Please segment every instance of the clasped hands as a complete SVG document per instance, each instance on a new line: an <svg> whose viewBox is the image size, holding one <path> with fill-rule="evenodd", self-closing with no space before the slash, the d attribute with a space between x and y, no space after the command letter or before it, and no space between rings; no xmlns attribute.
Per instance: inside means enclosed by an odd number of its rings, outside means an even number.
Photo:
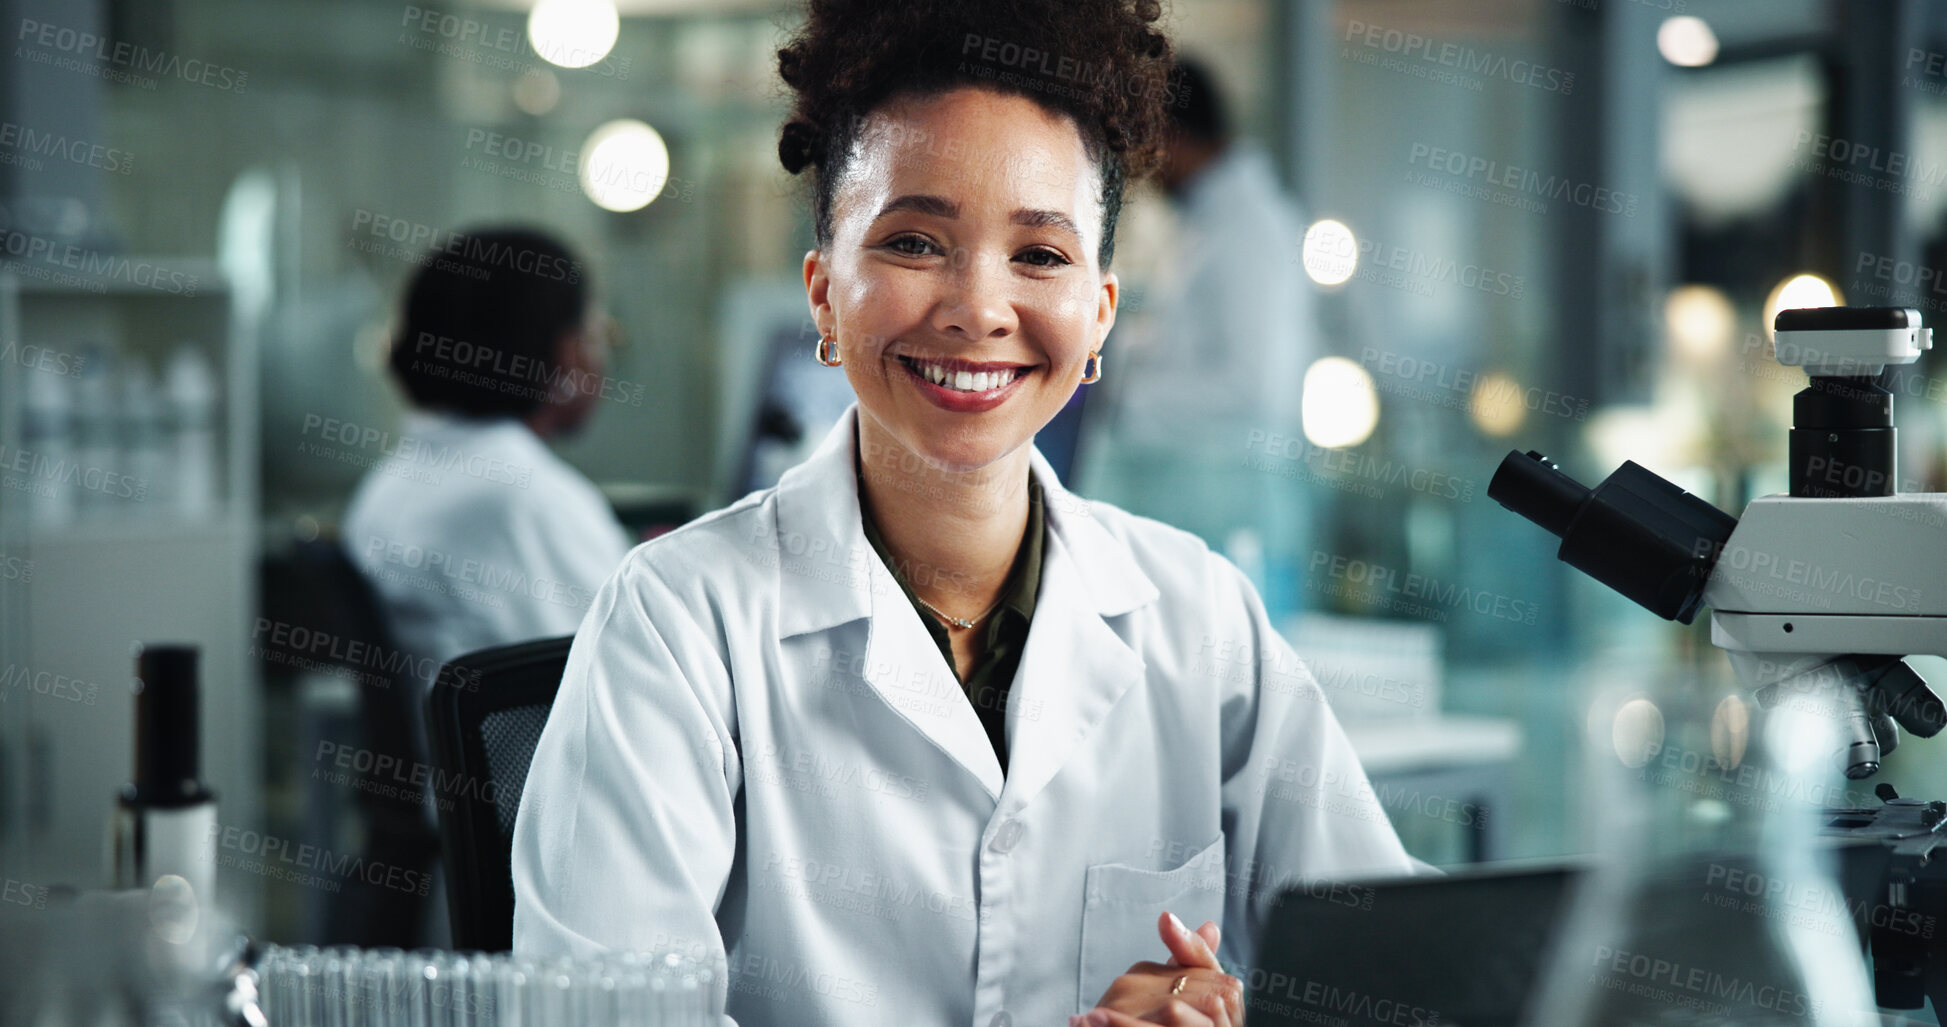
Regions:
<svg viewBox="0 0 1947 1027"><path fill-rule="evenodd" d="M1243 1027L1242 982L1223 972L1215 954L1220 942L1220 927L1208 921L1192 933L1173 913L1165 913L1158 919L1158 932L1171 957L1169 963L1138 962L1114 981L1090 1012L1069 1018L1069 1027L1139 1027L1143 1024L1162 1024L1177 1027Z"/></svg>

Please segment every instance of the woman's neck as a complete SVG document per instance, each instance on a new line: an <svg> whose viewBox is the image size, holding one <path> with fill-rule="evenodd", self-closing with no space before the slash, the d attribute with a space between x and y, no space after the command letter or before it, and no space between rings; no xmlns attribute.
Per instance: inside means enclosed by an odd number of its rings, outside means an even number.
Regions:
<svg viewBox="0 0 1947 1027"><path fill-rule="evenodd" d="M973 618L997 601L1020 548L1028 516L1029 453L1026 446L986 467L966 472L945 471L922 460L860 413L859 428L860 501L867 506L886 547L916 595L950 616Z"/></svg>

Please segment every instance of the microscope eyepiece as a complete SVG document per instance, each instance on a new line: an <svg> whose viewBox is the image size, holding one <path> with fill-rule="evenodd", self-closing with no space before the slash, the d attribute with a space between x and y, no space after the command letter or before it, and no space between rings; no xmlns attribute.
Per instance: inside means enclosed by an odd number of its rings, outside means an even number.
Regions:
<svg viewBox="0 0 1947 1027"><path fill-rule="evenodd" d="M1591 491L1565 474L1539 452L1516 452L1506 456L1487 487L1489 497L1563 539L1557 557L1662 617L1688 624L1695 618L1717 556L1738 520L1633 462L1627 462Z"/></svg>
<svg viewBox="0 0 1947 1027"><path fill-rule="evenodd" d="M1556 464L1539 452L1530 451L1524 455L1510 452L1488 484L1488 496L1559 537L1564 535L1590 494L1590 490L1560 470Z"/></svg>

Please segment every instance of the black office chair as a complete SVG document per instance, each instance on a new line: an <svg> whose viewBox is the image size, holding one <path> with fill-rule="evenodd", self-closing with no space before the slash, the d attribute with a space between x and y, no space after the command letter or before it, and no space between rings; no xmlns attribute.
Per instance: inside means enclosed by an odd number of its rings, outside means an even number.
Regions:
<svg viewBox="0 0 1947 1027"><path fill-rule="evenodd" d="M381 601L336 538L292 542L265 556L261 569L261 622L254 642L273 711L297 711L296 683L302 674L325 665L340 666L357 686L357 715L353 722L320 721L306 730L321 730L344 751L363 750L375 769L359 772L354 811L363 828L358 856L370 863L429 876L437 860L438 837L424 815L421 788L375 768L415 766L424 760L418 741L417 711L408 703L419 687L408 675L390 671L380 661L351 658L351 653L397 654L399 650L386 622ZM317 933L319 943L416 948L426 943L421 930L427 898L354 875L332 896L307 889L305 931ZM301 806L300 841L335 849L349 843L334 816L342 785L318 783L293 762L282 772L304 782L308 801ZM310 644L320 638L339 642L324 648Z"/></svg>
<svg viewBox="0 0 1947 1027"><path fill-rule="evenodd" d="M511 848L515 818L532 756L558 689L573 638L565 636L485 649L452 659L427 698L427 724L437 773L434 787L454 949L496 952L511 949L514 900L511 872Z"/></svg>

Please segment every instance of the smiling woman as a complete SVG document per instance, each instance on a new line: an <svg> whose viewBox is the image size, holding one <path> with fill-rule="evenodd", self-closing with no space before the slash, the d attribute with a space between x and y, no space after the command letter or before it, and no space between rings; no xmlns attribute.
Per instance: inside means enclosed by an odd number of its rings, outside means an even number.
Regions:
<svg viewBox="0 0 1947 1027"><path fill-rule="evenodd" d="M768 489L638 548L598 597L581 629L529 777L515 834L516 948L538 954L689 945L728 957L727 1010L740 1024L974 1023L1239 1025L1246 960L1280 891L1294 882L1411 870L1343 734L1306 671L1264 687L1264 667L1299 667L1243 575L1189 534L1068 494L1032 441L1081 384L1099 377L1119 294L1110 262L1123 187L1152 164L1171 82L1154 0L952 3L815 0L802 33L780 52L780 71L798 99L779 146L785 169L807 174L817 237L802 266L819 359L847 377L858 402L808 461Z"/></svg>
<svg viewBox="0 0 1947 1027"><path fill-rule="evenodd" d="M901 98L875 111L854 144L856 156L834 191L832 240L806 256L804 271L813 316L822 335L832 338L860 400L862 444L906 448L943 471L972 471L1002 462L1012 477L1026 481L1026 443L1066 403L1114 321L1117 279L1096 263L1103 219L1093 186L1097 178L1072 123L1027 99L970 87L931 97ZM972 153L1009 152L1044 175L967 175L918 153L923 138L939 139Z"/></svg>

